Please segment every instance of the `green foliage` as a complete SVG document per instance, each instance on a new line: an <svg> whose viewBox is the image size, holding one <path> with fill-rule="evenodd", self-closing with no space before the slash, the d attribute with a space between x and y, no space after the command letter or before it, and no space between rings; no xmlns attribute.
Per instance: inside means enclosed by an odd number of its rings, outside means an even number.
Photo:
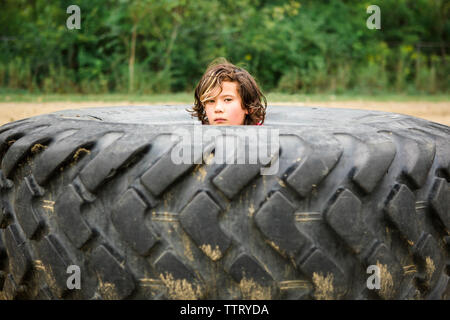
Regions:
<svg viewBox="0 0 450 320"><path fill-rule="evenodd" d="M44 0L0 0L0 87L34 92L57 93L94 93L101 94L111 92L145 94L192 91L208 64L217 57L223 56L235 64L245 67L254 75L265 91L296 93L332 93L359 92L366 94L385 92L404 93L448 93L450 68L448 51L450 25L449 20L450 4L444 0L380 0L376 3L381 9L381 30L369 30L366 26L368 1L352 0L330 0L324 1L302 0L211 0L207 1L179 0L77 0L76 4L81 8L81 30L66 29L67 8L74 1L62 0L49 2Z"/></svg>

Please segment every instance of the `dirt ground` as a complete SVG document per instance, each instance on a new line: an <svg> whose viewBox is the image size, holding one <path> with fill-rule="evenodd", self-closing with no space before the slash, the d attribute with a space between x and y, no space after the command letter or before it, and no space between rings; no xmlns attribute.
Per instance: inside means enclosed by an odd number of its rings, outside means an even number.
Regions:
<svg viewBox="0 0 450 320"><path fill-rule="evenodd" d="M275 107L278 105L307 106L360 109L384 111L409 115L430 120L436 122L450 126L450 101L446 102L391 102L369 101L346 101L332 102L329 101L325 102L314 102L306 103L302 102L294 103L269 103L269 107ZM134 103L126 102L78 102L74 103L66 102L31 103L25 102L15 102L0 103L0 125L25 118L40 114L48 113L65 109L73 109L95 107L142 105L148 105L145 103ZM171 104L166 102L163 104Z"/></svg>

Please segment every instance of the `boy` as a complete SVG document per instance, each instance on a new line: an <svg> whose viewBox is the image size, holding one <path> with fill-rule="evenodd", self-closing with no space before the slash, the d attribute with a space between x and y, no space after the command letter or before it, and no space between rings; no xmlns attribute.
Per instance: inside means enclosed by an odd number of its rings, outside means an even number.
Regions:
<svg viewBox="0 0 450 320"><path fill-rule="evenodd" d="M206 71L199 82L195 90L195 102L192 110L187 109L193 117L198 117L202 124L217 125L262 125L264 121L267 107L267 101L265 97L261 92L255 80L247 71L223 60L218 63L212 64Z"/></svg>

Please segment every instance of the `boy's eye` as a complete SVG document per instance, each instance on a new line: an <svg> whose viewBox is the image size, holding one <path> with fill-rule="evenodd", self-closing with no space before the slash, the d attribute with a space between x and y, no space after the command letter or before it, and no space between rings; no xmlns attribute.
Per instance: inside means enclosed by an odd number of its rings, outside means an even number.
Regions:
<svg viewBox="0 0 450 320"><path fill-rule="evenodd" d="M230 98L226 98L225 101L228 102L232 101L232 99Z"/></svg>

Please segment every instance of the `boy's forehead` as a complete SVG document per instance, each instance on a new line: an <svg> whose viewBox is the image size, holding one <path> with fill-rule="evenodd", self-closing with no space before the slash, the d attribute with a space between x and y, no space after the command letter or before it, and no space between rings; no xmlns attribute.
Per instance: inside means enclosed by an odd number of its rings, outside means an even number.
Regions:
<svg viewBox="0 0 450 320"><path fill-rule="evenodd" d="M223 81L221 85L222 86L217 86L212 90L212 94L215 96L233 95L237 95L238 94L237 89L237 82L225 81Z"/></svg>

